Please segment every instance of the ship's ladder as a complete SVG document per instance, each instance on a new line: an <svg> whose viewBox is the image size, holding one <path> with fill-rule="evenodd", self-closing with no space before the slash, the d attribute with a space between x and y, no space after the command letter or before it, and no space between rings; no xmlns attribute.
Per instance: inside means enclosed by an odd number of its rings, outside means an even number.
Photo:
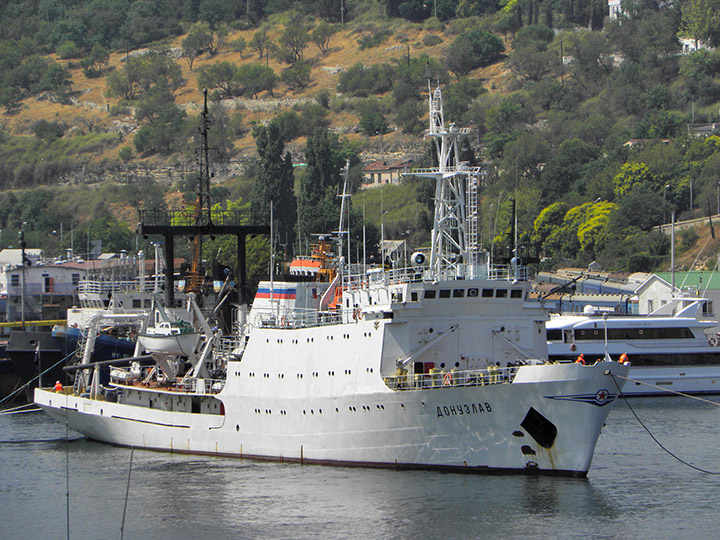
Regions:
<svg viewBox="0 0 720 540"><path fill-rule="evenodd" d="M465 228L466 248L470 265L474 265L478 264L479 219L478 201L479 181L479 176L476 174L471 174L467 176L466 197L466 213Z"/></svg>
<svg viewBox="0 0 720 540"><path fill-rule="evenodd" d="M77 345L75 352L74 358L77 363L81 362L84 356L84 352L87 345L88 338L87 337L89 329L80 329Z"/></svg>

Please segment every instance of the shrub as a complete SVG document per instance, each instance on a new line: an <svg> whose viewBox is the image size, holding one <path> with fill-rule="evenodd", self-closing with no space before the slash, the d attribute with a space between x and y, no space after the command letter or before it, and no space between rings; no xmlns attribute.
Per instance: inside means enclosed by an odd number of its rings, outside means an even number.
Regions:
<svg viewBox="0 0 720 540"><path fill-rule="evenodd" d="M362 36L357 42L359 46L360 50L377 47L386 41L392 35L392 31L388 30L377 30L371 34Z"/></svg>
<svg viewBox="0 0 720 540"><path fill-rule="evenodd" d="M361 63L357 63L346 71L340 74L338 80L338 91L355 96L366 97L371 94L379 94L384 93L392 89L393 70L389 64L376 64L367 68Z"/></svg>
<svg viewBox="0 0 720 540"><path fill-rule="evenodd" d="M438 36L434 34L428 34L423 37L422 44L427 47L434 46L439 44L442 43L442 39Z"/></svg>

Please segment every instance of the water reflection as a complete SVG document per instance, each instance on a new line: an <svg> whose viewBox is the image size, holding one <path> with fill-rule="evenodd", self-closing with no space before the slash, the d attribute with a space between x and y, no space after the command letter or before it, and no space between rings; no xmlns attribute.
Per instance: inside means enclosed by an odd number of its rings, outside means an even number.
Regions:
<svg viewBox="0 0 720 540"><path fill-rule="evenodd" d="M703 475L680 464L656 446L623 403L613 410L599 442L594 462L587 479L511 476L485 476L294 465L134 451L125 538L182 539L191 538L236 539L253 538L341 539L351 538L435 538L640 538L707 537L715 528L714 502L720 497L720 485L715 476ZM70 478L71 538L83 540L119 536L130 451L84 440L72 443L50 442L0 444L0 523L19 538L65 538L65 475L68 462ZM667 399L631 400L638 415L666 446L697 465L720 469L715 449L720 410L710 405ZM66 428L39 414L0 419L0 441L64 438Z"/></svg>

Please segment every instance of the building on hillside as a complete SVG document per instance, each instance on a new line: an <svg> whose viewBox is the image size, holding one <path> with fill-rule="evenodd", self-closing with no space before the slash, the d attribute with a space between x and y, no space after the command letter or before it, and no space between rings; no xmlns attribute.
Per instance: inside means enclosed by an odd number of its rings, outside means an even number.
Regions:
<svg viewBox="0 0 720 540"><path fill-rule="evenodd" d="M674 278L676 288L684 294L707 298L708 301L704 309L703 315L717 319L720 317L720 312L715 312L714 306L720 306L720 275L718 272L704 271L695 271L677 272L676 270ZM661 272L656 275L667 282L671 282L673 278L671 272Z"/></svg>
<svg viewBox="0 0 720 540"><path fill-rule="evenodd" d="M405 160L390 162L383 160L378 160L369 164L363 168L363 179L362 188L369 188L384 184L398 184L400 179L401 175L410 172L413 164L413 160Z"/></svg>
<svg viewBox="0 0 720 540"><path fill-rule="evenodd" d="M704 50L713 51L716 49L707 43L701 40L697 40L690 38L679 38L679 42L682 47L682 54L688 54L700 50Z"/></svg>
<svg viewBox="0 0 720 540"><path fill-rule="evenodd" d="M622 12L622 0L608 0L609 18L612 20L617 19Z"/></svg>

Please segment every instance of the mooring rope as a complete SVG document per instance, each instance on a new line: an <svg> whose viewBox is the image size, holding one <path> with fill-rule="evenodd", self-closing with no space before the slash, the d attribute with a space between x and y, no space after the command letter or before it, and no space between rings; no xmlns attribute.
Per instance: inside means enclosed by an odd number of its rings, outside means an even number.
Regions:
<svg viewBox="0 0 720 540"><path fill-rule="evenodd" d="M676 460L690 468L706 474L715 475L720 475L720 471L710 471L694 465L684 460L668 449L657 439L649 429L641 420L627 399L626 395L622 391L615 377L642 384L670 392L717 406L720 406L718 403L684 393L671 390L619 375L616 375L611 372L610 374L617 388L619 393L635 418L660 448Z"/></svg>
<svg viewBox="0 0 720 540"><path fill-rule="evenodd" d="M60 360L26 383L20 387L4 398L0 400L0 405L11 398L24 389L33 382L38 379L43 375L65 361L77 352L77 348L76 350L72 352Z"/></svg>
<svg viewBox="0 0 720 540"><path fill-rule="evenodd" d="M125 527L126 513L129 495L130 483L132 467L133 458L134 450L134 445L131 449L130 457L130 461L128 473L125 498L120 531L120 539L123 540Z"/></svg>

